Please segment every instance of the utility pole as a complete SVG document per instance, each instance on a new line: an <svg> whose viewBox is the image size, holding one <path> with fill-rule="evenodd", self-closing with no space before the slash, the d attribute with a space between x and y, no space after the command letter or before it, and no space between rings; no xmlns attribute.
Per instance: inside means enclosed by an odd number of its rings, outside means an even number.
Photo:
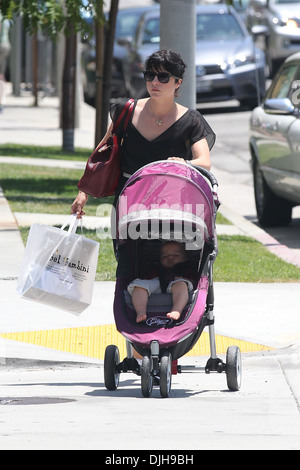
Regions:
<svg viewBox="0 0 300 470"><path fill-rule="evenodd" d="M180 95L176 100L183 105L195 109L196 105L196 78L195 61L196 39L196 0L161 0L160 41L160 49L171 49L181 55L183 60L187 66L182 86L180 88Z"/></svg>

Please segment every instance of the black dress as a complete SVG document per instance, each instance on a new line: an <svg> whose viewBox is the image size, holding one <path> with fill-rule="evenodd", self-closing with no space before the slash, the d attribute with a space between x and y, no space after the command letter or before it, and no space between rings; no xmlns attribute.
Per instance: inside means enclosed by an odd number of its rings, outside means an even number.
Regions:
<svg viewBox="0 0 300 470"><path fill-rule="evenodd" d="M176 122L163 132L156 138L150 141L145 138L135 127L132 123L132 115L123 140L122 149L122 171L130 175L145 165L160 160L164 160L171 156L181 157L186 160L192 160L192 145L203 138L206 138L210 150L215 142L215 134L203 116L197 111L192 109L188 109ZM118 103L113 105L111 109L111 117L113 122L116 121L126 101L127 100L123 100ZM137 100L133 106L136 106Z"/></svg>

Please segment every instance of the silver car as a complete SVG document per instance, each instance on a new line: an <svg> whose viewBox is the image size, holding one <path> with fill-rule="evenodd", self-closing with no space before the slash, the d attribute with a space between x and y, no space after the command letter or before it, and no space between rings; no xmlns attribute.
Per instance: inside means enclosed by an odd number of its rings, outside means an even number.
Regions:
<svg viewBox="0 0 300 470"><path fill-rule="evenodd" d="M197 95L197 102L212 101L220 101L236 99L243 105L254 107L265 94L265 56L261 49L256 47L242 20L233 8L218 4L209 6L197 6L197 13L196 73Z"/></svg>
<svg viewBox="0 0 300 470"><path fill-rule="evenodd" d="M260 224L266 227L287 225L291 220L293 206L300 205L300 52L286 59L272 83L261 106L253 110L250 121L250 146L254 185L255 199L258 219Z"/></svg>
<svg viewBox="0 0 300 470"><path fill-rule="evenodd" d="M266 59L269 67L270 75L273 75L284 60L290 55L300 50L300 0L250 0L246 15L246 22L249 28L256 24L265 25L268 29L266 39Z"/></svg>

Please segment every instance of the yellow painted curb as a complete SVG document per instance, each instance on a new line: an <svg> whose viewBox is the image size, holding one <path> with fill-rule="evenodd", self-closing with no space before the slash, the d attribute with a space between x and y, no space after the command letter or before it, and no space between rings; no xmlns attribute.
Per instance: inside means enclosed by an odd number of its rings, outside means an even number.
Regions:
<svg viewBox="0 0 300 470"><path fill-rule="evenodd" d="M10 333L1 333L0 337L10 340L22 342L66 352L99 359L104 359L105 349L108 345L113 344L119 347L121 359L126 356L126 347L124 338L116 329L115 325L101 325L96 326L47 330ZM264 345L253 343L224 336L216 335L217 354L226 354L228 346L233 345L239 346L241 352L248 352L269 350L274 349ZM210 356L209 334L204 331L194 348L185 356Z"/></svg>

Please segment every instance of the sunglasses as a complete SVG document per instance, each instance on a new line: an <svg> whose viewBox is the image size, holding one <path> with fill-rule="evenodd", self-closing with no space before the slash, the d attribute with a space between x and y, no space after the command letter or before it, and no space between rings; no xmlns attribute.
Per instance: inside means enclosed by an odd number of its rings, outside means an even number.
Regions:
<svg viewBox="0 0 300 470"><path fill-rule="evenodd" d="M165 84L169 82L170 78L173 77L176 79L179 79L179 77L174 76L166 72L158 72L148 71L144 71L143 74L144 74L144 78L147 82L151 82L154 80L155 76L157 77L158 81Z"/></svg>

